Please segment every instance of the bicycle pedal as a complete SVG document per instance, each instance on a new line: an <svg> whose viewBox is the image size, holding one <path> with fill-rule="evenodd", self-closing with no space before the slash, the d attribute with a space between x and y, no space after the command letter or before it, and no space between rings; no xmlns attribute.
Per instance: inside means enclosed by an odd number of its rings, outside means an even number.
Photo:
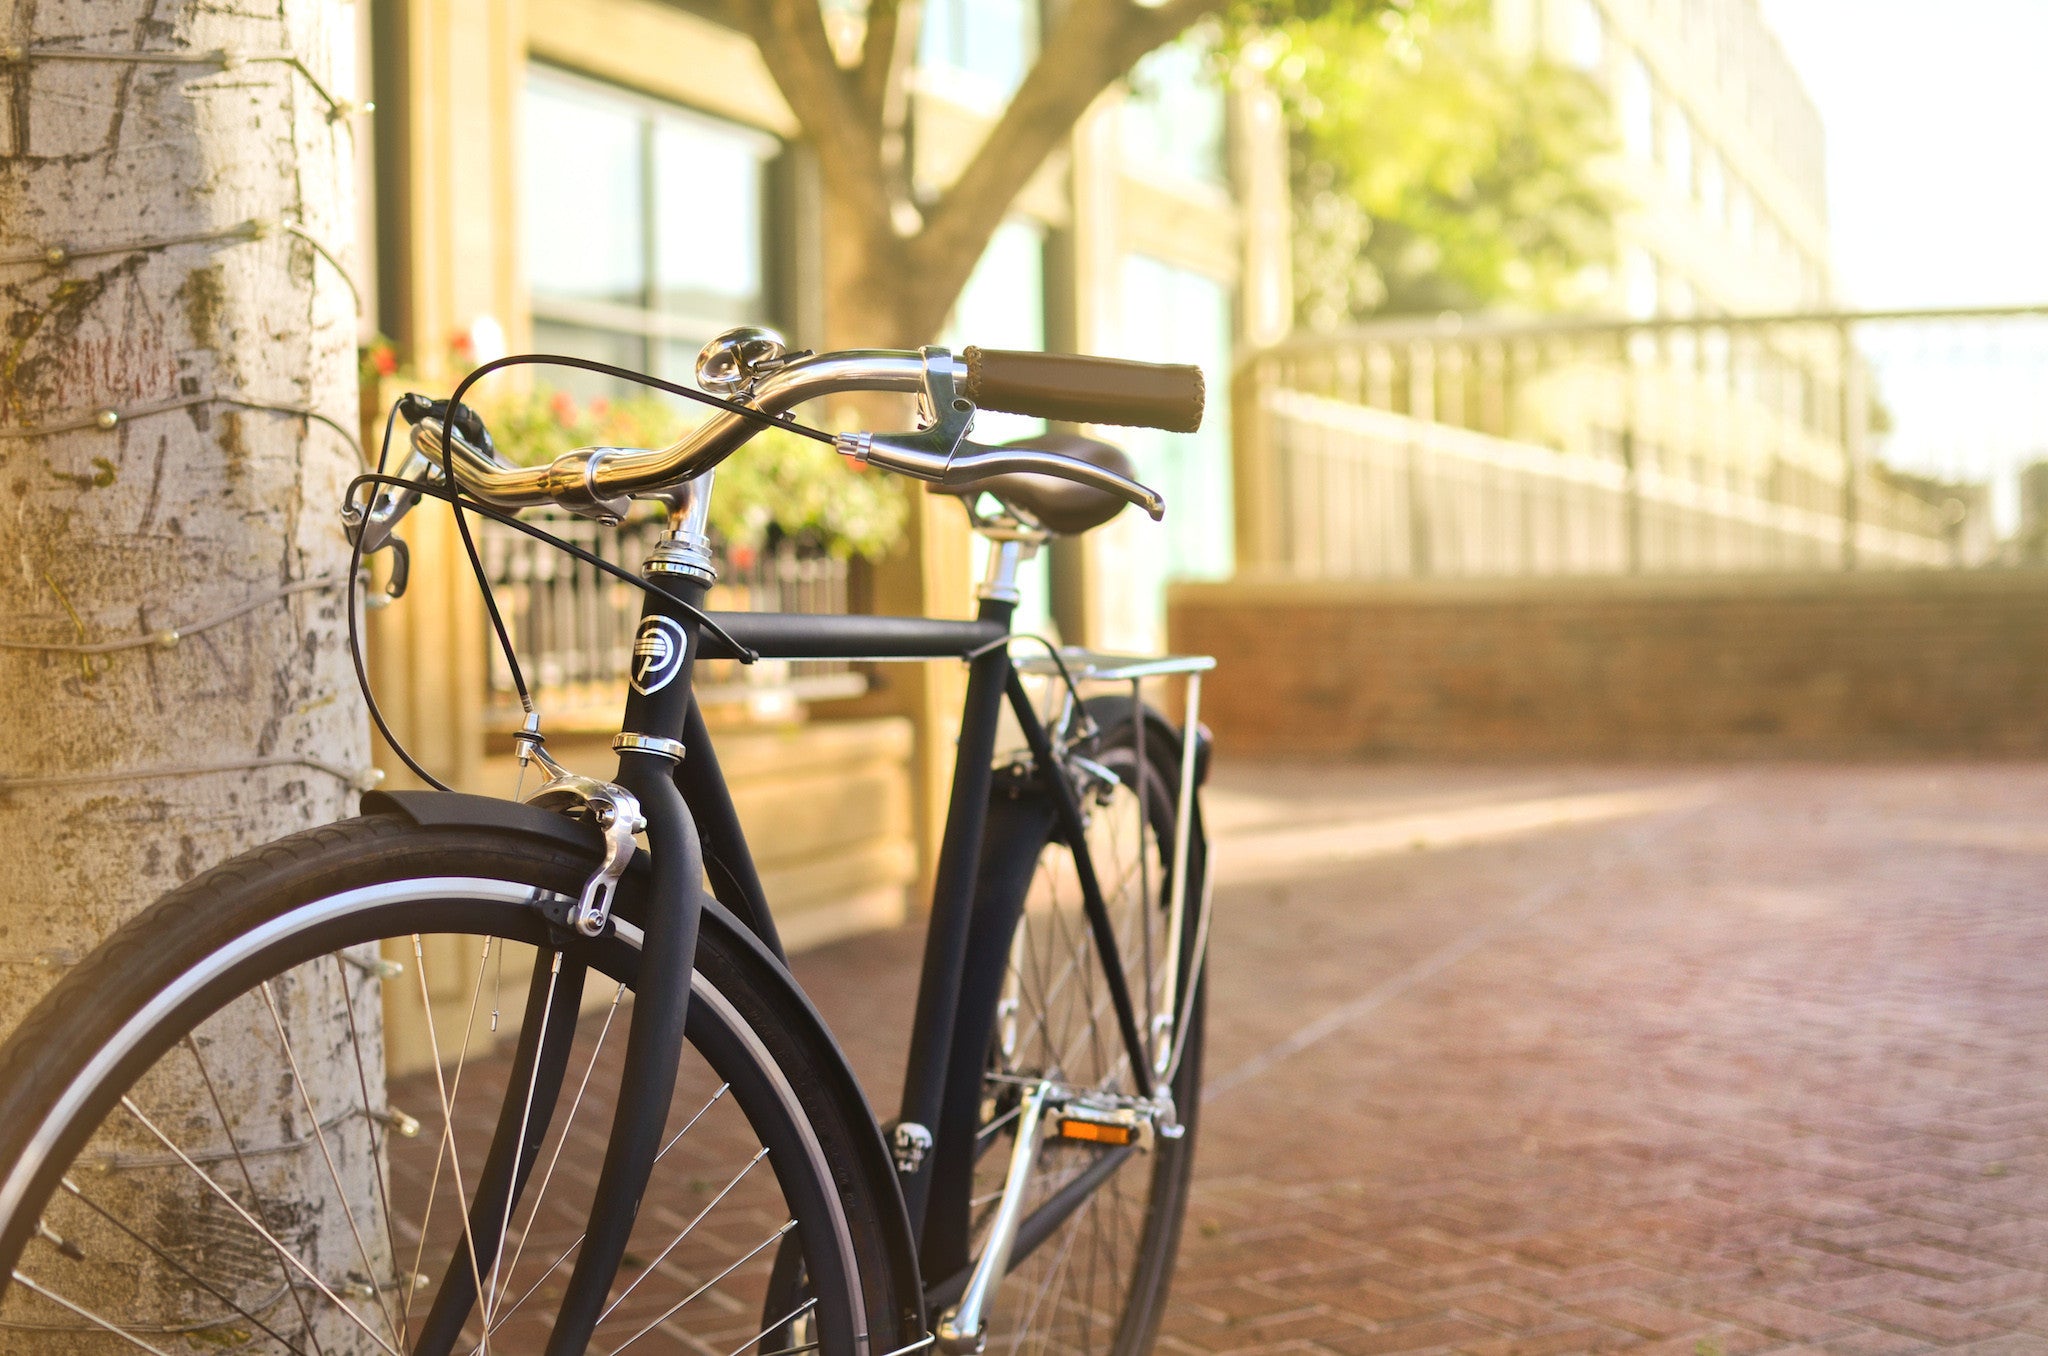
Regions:
<svg viewBox="0 0 2048 1356"><path fill-rule="evenodd" d="M1110 1109L1071 1105L1059 1111L1054 1123L1054 1133L1058 1138L1110 1147L1136 1146L1148 1150L1153 1142L1150 1119L1129 1108Z"/></svg>

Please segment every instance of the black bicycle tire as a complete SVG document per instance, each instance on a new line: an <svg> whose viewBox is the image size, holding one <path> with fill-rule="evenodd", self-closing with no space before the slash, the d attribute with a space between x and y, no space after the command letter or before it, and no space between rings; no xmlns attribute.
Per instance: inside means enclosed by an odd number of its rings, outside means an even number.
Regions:
<svg viewBox="0 0 2048 1356"><path fill-rule="evenodd" d="M0 1050L0 1183L7 1180L32 1137L93 1055L174 978L193 971L265 920L361 886L454 875L511 881L574 897L593 864L573 847L512 831L476 826L420 827L392 817L369 816L308 830L246 853L173 891L119 929L42 999ZM829 1056L807 1047L803 1025L778 1014L779 995L760 991L720 928L707 927L700 938L697 981L711 984L757 1035L831 1165L814 1187L837 1200L846 1222L866 1326L860 1351L887 1351L903 1344L899 1278L893 1276L881 1220L886 1203L872 1201L859 1173L845 1168L857 1136L874 1129L853 1124L829 1095L815 1062ZM45 1171L0 1226L0 1285L11 1275L60 1172ZM99 1095L58 1142L52 1160L68 1164L112 1102ZM155 1036L104 1079L110 1087L146 1067L167 1043ZM631 947L614 937L601 944L610 958L606 973L632 969ZM692 1043L716 1019L692 1002ZM622 899L621 916L631 916L633 901Z"/></svg>

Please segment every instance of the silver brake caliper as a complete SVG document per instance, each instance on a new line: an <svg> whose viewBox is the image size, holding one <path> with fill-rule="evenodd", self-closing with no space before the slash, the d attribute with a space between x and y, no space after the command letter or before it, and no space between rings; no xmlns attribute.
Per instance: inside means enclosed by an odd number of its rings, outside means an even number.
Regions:
<svg viewBox="0 0 2048 1356"><path fill-rule="evenodd" d="M604 934L619 884L636 850L635 835L647 825L636 796L616 784L569 772L545 753L537 739L518 739L524 755L535 759L550 776L525 803L570 814L587 814L603 833L605 853L597 871L589 878L567 920L579 933L594 938Z"/></svg>

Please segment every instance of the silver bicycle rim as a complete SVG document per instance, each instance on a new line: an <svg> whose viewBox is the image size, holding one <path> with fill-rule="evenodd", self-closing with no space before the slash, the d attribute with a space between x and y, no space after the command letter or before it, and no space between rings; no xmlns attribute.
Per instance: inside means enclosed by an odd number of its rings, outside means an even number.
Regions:
<svg viewBox="0 0 2048 1356"><path fill-rule="evenodd" d="M458 1125L477 1100L460 1096L463 1077L484 1081L509 1052L473 1053L480 1011L519 1019L529 980L502 939L466 934L413 935L416 957L441 936L481 943L461 1034L437 1030L426 965L406 964L435 1054L431 1070L403 1081L439 1095L420 1117L393 1116L379 1042L370 1076L360 1035L373 1016L349 988L354 973L380 998L378 1025L400 978L379 973L382 956L327 953L292 967L235 999L193 1031L245 1005L274 1025L294 1132L261 1143L237 1117L243 1104L219 1095L230 1071L208 1068L199 1038L172 1045L130 1091L187 1049L224 1134L210 1145L190 1143L185 1129L126 1096L95 1134L122 1118L127 1135L150 1142L154 1161L81 1153L44 1216L45 1234L25 1250L0 1319L0 1350L202 1352L285 1350L308 1356L403 1352L451 1250L426 1254L436 1204L457 1233L498 1102L486 1087L492 1120L466 1142ZM758 1198L773 1176L764 1148L686 1186L703 1207L684 1219L650 1201L634 1236L636 1275L622 1270L591 1351L708 1350L747 1351L786 1316L746 1312L748 1285L760 1286L793 1219L772 1218ZM484 1356L505 1346L507 1323L526 1323L567 1276L575 1245L560 1250L558 1222L538 1228L551 1185L586 1193L595 1166L578 1153L609 1121L585 1096L606 1055L624 1044L623 987L592 970L592 989L611 1001L586 1006L548 1137L494 1254L477 1258L478 1303L456 1352ZM180 975L126 1022L65 1089L0 1188L0 1220L10 1219L92 1093L178 1009L240 965L310 930L394 906L442 901L528 909L532 885L479 877L432 877L360 887L301 905L220 947ZM171 1171L214 1218L232 1227L174 1248L136 1238L143 1266L203 1297L202 1312L170 1316L105 1312L55 1279L80 1219L95 1240L136 1229L89 1199L95 1184L77 1180L94 1166L107 1176ZM834 1177L799 1099L766 1045L723 992L696 972L691 995L738 1041L797 1134L813 1180L830 1185ZM333 1184L332 1223L306 1257L294 1256L290 1223L270 1216L260 1187L271 1164L290 1153ZM349 1011L353 1062L294 1047L288 1015L298 972L332 967ZM696 1098L679 1086L661 1153L679 1173L707 1136L743 1122L723 1084ZM419 1122L418 1140L433 1141L432 1185L416 1220L395 1203L405 1118ZM820 1192L830 1219L807 1233L830 1240L849 1278L860 1275L850 1229L836 1191ZM350 1172L344 1129L364 1135L375 1170ZM344 1107L327 1084L353 1079L362 1092ZM867 1331L858 1285L849 1286L856 1336ZM733 1259L723 1268L700 1260L708 1245ZM619 923L620 940L637 950L639 929ZM688 1327L714 1312L723 1316L705 1335ZM61 1204L71 1213L60 1229L48 1228ZM239 1248L245 1267L219 1261ZM508 962L516 1001L505 1004Z"/></svg>

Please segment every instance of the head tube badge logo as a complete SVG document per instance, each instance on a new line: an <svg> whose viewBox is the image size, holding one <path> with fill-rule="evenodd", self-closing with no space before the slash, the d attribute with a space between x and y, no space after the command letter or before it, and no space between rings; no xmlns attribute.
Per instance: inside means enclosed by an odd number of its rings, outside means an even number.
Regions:
<svg viewBox="0 0 2048 1356"><path fill-rule="evenodd" d="M630 681L634 690L644 695L651 695L666 687L680 671L685 651L684 634L679 624L666 616L648 616L643 619L635 639Z"/></svg>

